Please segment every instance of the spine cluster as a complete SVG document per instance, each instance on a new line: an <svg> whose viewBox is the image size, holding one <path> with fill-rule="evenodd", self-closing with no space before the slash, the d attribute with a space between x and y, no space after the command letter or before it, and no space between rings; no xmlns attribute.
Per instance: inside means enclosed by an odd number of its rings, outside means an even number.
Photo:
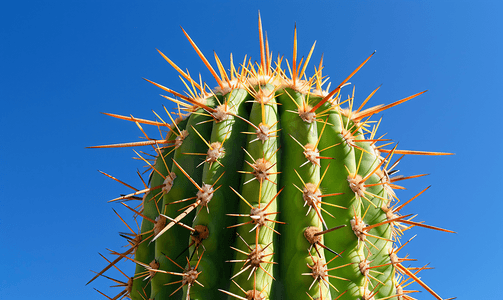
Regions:
<svg viewBox="0 0 503 300"><path fill-rule="evenodd" d="M133 192L115 199L142 219L140 231L122 235L129 241L129 249L122 253L111 251L117 257L92 279L102 276L121 260L131 260L137 265L133 277L118 281L124 290L110 299L233 299L257 300L274 299L414 299L411 295L416 290L406 290L410 283L416 282L438 299L443 299L419 279L418 273L427 267L413 268L403 263L411 260L397 253L407 244L399 241L404 231L417 226L447 231L412 220L412 215L401 215L401 209L427 189L402 204L395 194L399 181L424 175L396 176L395 167L405 154L441 155L445 153L400 150L376 133L379 123L370 121L371 116L422 94L416 94L390 104L363 108L375 91L358 108L354 108L354 93L343 100L341 90L370 57L333 90L324 89L325 79L322 75L322 60L311 78L307 78L305 72L314 49L314 44L305 61L297 61L297 41L295 32L293 58L286 71L281 68L282 57L273 63L267 40L263 38L261 22L259 21L261 61L254 64L246 60L236 69L231 59L230 71L226 71L215 54L219 75L185 32L190 42L219 85L210 92L161 53L164 58L180 73L189 91L187 96L156 83L151 82L170 94L166 98L178 105L175 113L166 109L168 123L156 113L157 121L108 114L114 117L135 122L145 135L147 141L101 146L95 148L141 146L152 148L155 159L148 159L143 152L136 152L151 170L144 189L136 189L125 183ZM162 133L160 139L150 138L141 125L157 126ZM130 206L130 200L139 200L140 205Z"/></svg>

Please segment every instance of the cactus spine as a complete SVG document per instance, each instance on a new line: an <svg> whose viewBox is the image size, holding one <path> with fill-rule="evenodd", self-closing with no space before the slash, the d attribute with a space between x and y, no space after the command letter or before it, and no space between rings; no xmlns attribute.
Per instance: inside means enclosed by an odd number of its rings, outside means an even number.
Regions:
<svg viewBox="0 0 503 300"><path fill-rule="evenodd" d="M354 108L354 94L343 100L340 91L354 74L370 59L371 55L334 90L323 89L322 60L310 79L305 72L314 49L314 44L305 61L297 61L297 39L295 30L293 57L287 71L281 68L282 60L273 61L259 18L260 64L245 59L241 68L236 68L231 60L230 71L226 71L215 53L219 76L185 31L186 36L219 85L211 91L184 72L160 51L161 55L180 73L189 92L187 96L150 81L171 95L163 97L177 104L177 112L166 111L169 123L156 113L157 121L107 114L114 117L135 122L145 135L147 141L92 147L97 148L138 146L151 147L156 155L153 161L136 152L151 170L147 188L111 200L121 203L142 218L141 232L124 235L130 245L130 249L122 253L111 251L117 257L91 280L99 276L123 259L136 263L136 274L121 284L125 289L110 300L125 297L135 299L271 299L414 299L405 288L412 281L417 282L437 299L443 299L419 279L417 273L425 268L409 268L401 264L409 258L399 258L399 238L405 230L416 226L451 232L414 221L407 215L400 214L403 207L426 190L400 205L394 190L400 188L398 181L421 176L394 176L394 168L403 156L393 162L393 155L400 154L442 155L446 153L399 150L376 135L378 124L368 121L371 116L422 94L416 94L390 104L363 108L377 89L358 108ZM150 138L142 128L143 124L155 126L165 130L160 139ZM137 207L130 206L128 200L142 200Z"/></svg>

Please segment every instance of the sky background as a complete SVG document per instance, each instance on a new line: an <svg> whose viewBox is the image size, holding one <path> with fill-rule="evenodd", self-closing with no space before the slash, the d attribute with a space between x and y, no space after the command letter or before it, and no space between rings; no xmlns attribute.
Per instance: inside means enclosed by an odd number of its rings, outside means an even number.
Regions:
<svg viewBox="0 0 503 300"><path fill-rule="evenodd" d="M104 299L93 287L115 296L120 290L109 288L110 282L103 278L85 287L86 281L107 264L97 253L107 254L106 248L120 250L125 243L116 232L127 230L111 209L127 214L119 205L106 202L129 189L98 173L98 168L138 188L142 186L135 169L143 170L143 163L131 160L133 149L84 149L88 146L137 140L141 134L133 123L114 119L99 113L106 112L155 119L152 109L160 113L163 105L171 105L158 95L163 91L141 79L148 78L179 91L186 90L175 72L155 50L160 49L177 64L195 75L199 72L210 86L217 85L183 35L181 25L211 61L213 49L227 65L230 52L240 62L245 54L259 59L257 15L259 9L275 56L279 53L291 61L294 23L298 28L299 56L306 56L313 42L317 41L313 61L317 63L324 52L325 73L336 86L376 49L376 55L350 80L356 87L356 103L361 103L378 85L383 85L371 101L371 105L386 104L424 90L428 92L413 100L384 112L380 132L398 142L401 149L453 152L454 156L430 157L408 156L400 164L401 175L428 173L432 175L406 182L407 190L397 194L404 201L428 186L433 186L401 213L418 213L417 220L459 232L450 234L419 228L409 231L419 235L403 251L418 259L417 267L428 263L436 269L421 272L422 279L444 298L473 299L496 299L502 295L502 243L498 233L501 228L502 196L496 189L501 187L502 151L501 127L503 68L502 1L309 1L231 1L9 1L2 4L0 14L0 127L0 299ZM434 299L426 291L415 298ZM110 271L111 276L123 279L122 275ZM129 265L124 268L130 275L133 267ZM343 95L350 93L351 88L345 88Z"/></svg>

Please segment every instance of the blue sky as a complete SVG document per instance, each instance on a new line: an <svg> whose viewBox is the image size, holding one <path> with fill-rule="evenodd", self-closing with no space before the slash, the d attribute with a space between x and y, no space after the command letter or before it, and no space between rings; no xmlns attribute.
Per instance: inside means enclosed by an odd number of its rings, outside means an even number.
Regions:
<svg viewBox="0 0 503 300"><path fill-rule="evenodd" d="M426 223L455 230L457 234L441 233L419 228L412 230L418 235L406 251L421 264L429 263L436 269L422 272L423 279L444 298L477 299L495 298L503 293L499 279L502 275L502 243L498 236L501 225L502 198L499 192L502 148L500 115L503 107L500 88L503 82L503 22L500 15L503 5L500 1L314 1L310 4L306 1L141 1L11 1L3 4L0 13L0 121L2 141L0 147L0 296L7 299L104 299L92 287L113 294L106 280L98 280L90 286L84 285L105 262L97 253L107 253L106 247L117 250L125 243L116 232L126 230L111 208L124 212L121 207L106 202L126 191L121 185L98 173L98 168L137 187L142 186L135 173L143 164L130 159L135 155L131 149L85 150L86 146L136 140L140 133L134 124L104 116L101 111L154 119L152 110L161 111L164 100L159 89L144 81L144 77L181 91L185 90L176 73L155 50L161 50L180 66L202 76L212 87L216 84L184 37L180 27L184 27L208 58L215 50L225 62L230 51L238 61L246 54L258 59L257 13L259 9L273 51L291 59L294 23L298 27L299 55L306 55L316 39L315 62L324 52L325 74L330 75L332 84L338 84L373 51L378 53L350 80L356 87L356 97L358 104L378 86L382 84L371 104L386 104L427 89L425 95L384 112L380 132L399 142L400 148L452 152L457 155L445 157L406 157L399 166L403 174L429 173L429 176L409 181L399 198L408 199L429 185L430 189L406 208L408 213L417 213ZM424 291L417 299L434 299Z"/></svg>

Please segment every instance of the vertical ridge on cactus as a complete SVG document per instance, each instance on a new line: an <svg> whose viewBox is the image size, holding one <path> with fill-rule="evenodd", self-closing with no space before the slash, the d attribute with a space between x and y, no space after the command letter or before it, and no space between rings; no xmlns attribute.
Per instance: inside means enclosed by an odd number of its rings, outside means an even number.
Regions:
<svg viewBox="0 0 503 300"><path fill-rule="evenodd" d="M205 83L194 79L158 50L162 57L177 70L188 91L185 95L150 80L146 80L170 94L162 96L177 105L174 112L164 108L168 118L156 114L156 121L105 113L113 117L134 122L146 137L144 141L89 147L94 148L132 147L152 148L151 158L145 159L146 152L135 153L148 165L150 175L144 189L137 189L107 173L101 172L134 191L110 201L120 202L142 220L140 231L121 235L128 240L129 248L124 252L110 251L116 258L93 277L90 282L101 276L109 278L124 289L119 293L108 299L223 299L337 299L416 299L411 296L416 290L405 290L414 281L437 299L443 299L419 278L418 273L428 267L406 267L403 263L412 259L397 254L407 243L399 242L404 231L414 227L423 227L448 232L452 231L414 221L412 215L400 215L401 209L429 188L402 204L395 193L399 181L425 175L396 176L394 169L404 155L444 155L448 153L383 148L394 144L376 134L380 123L370 121L371 116L423 94L418 93L387 105L363 108L379 88L375 89L356 110L354 91L346 100L342 99L341 90L355 73L366 64L374 52L334 89L324 88L323 58L312 77L307 78L306 71L314 50L314 44L305 60L297 61L297 32L295 28L292 60L284 70L282 56L274 62L259 18L260 62L253 63L247 57L237 69L231 56L230 70L226 70L215 53L216 71L184 29L185 36L219 85L210 91ZM124 282L104 274L123 259L136 263L135 274ZM161 139L149 138L142 125L159 127ZM403 155L393 162L395 154ZM127 222L117 214L127 227Z"/></svg>

